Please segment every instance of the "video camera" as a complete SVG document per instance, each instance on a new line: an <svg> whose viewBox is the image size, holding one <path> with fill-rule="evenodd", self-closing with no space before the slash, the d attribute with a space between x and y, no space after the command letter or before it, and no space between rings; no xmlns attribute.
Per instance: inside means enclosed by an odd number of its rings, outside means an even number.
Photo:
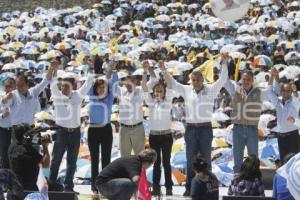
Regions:
<svg viewBox="0 0 300 200"><path fill-rule="evenodd" d="M41 133L46 131L49 130L57 130L58 128L57 126L47 127L39 127L35 128L27 124L21 124L19 125L13 126L14 135L15 135L17 142L18 143L26 145L40 145L43 143L50 143L52 142L50 138L48 138L44 139L41 134Z"/></svg>

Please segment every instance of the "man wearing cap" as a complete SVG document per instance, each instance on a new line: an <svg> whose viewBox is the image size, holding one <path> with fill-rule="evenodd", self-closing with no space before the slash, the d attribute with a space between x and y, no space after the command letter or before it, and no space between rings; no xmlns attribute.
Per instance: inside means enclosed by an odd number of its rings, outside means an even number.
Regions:
<svg viewBox="0 0 300 200"><path fill-rule="evenodd" d="M80 119L81 107L83 99L84 99L93 83L93 77L89 75L85 83L77 90L72 89L73 81L68 77L63 77L59 90L57 78L51 84L51 89L54 108L55 118L56 124L59 128L57 131L56 138L53 149L53 155L51 163L49 179L49 190L52 190L52 186L54 187L56 183L57 178L60 165L65 151L67 151L67 168L66 175L64 183L64 190L67 191L73 192L74 182L73 184L73 179L76 169L76 165L80 144L80 126L81 124ZM53 64L56 70L54 76L56 75L58 64L59 63L55 62Z"/></svg>
<svg viewBox="0 0 300 200"><path fill-rule="evenodd" d="M120 132L120 151L122 157L131 155L131 152L133 148L135 156L144 149L145 141L145 135L143 123L143 109L142 111L143 103L143 92L141 87L137 86L138 80L136 76L127 76L123 82L123 87L118 87L117 92L119 99L120 127L121 125ZM149 67L151 72L150 73L151 77L156 77L151 67ZM143 62L143 65L149 65L149 62Z"/></svg>
<svg viewBox="0 0 300 200"><path fill-rule="evenodd" d="M193 158L200 152L204 156L207 161L209 165L209 169L211 169L211 152L213 135L212 130L211 119L213 111L214 104L214 100L217 96L221 89L225 84L228 78L228 71L227 67L229 58L227 54L223 54L221 59L222 69L220 77L214 84L210 85L203 85L204 79L202 74L197 71L193 72L191 76L192 84L191 86L181 84L176 81L169 75L167 71L163 73L167 73L172 82L172 88L179 93L179 95L183 96L185 100L186 115L186 119L187 125L185 136L186 147L187 165L187 171L186 190L183 195L186 196L190 196L191 181L195 174L192 169L191 164Z"/></svg>
<svg viewBox="0 0 300 200"><path fill-rule="evenodd" d="M10 112L8 108L3 107L1 108L0 121L0 168L9 168L8 151L9 146L11 142L11 119ZM3 82L4 86L4 89L6 93L7 94L11 92L15 89L16 86L15 81L13 78L8 78Z"/></svg>

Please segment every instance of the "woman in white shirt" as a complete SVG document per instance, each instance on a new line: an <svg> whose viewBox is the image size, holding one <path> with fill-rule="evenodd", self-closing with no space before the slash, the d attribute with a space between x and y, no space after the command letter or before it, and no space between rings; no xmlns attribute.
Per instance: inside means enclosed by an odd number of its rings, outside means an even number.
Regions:
<svg viewBox="0 0 300 200"><path fill-rule="evenodd" d="M149 65L144 65L144 72L142 82L142 86L144 93L144 97L145 101L149 108L149 120L150 132L149 141L150 147L156 151L158 156L153 169L153 188L152 195L160 195L161 162L161 159L163 162L163 166L165 174L165 179L166 195L172 195L172 188L173 184L172 179L172 173L170 161L172 147L173 143L173 139L171 129L171 116L170 114L172 106L172 100L173 98L170 93L171 91L166 89L168 84L169 89L171 85L167 79L167 86L163 80L159 80L152 88L153 93L150 93L147 84L147 70L149 69ZM159 65L164 73L164 69L165 70L161 61L158 65ZM161 153L162 154L162 160L161 158Z"/></svg>

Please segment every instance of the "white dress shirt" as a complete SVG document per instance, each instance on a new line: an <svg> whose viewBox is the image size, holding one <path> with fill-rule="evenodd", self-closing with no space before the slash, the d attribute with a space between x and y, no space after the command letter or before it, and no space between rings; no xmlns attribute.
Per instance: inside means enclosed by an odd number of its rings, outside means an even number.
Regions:
<svg viewBox="0 0 300 200"><path fill-rule="evenodd" d="M143 121L143 109L142 111L143 103L143 94L141 86L137 86L134 90L133 92L129 93L125 87L119 87L118 91L119 101L119 105L120 123L128 125L134 125L139 123Z"/></svg>
<svg viewBox="0 0 300 200"><path fill-rule="evenodd" d="M159 102L152 97L151 93L147 92L144 93L144 97L145 101L149 108L149 122L150 130L155 131L160 131L167 130L171 129L171 114L172 102L173 96L169 89L167 90L165 99Z"/></svg>
<svg viewBox="0 0 300 200"><path fill-rule="evenodd" d="M14 90L12 99L7 103L7 105L10 109L11 121L11 125L18 125L22 123L27 123L25 124L33 125L34 123L34 115L41 110L40 109L39 95L45 88L49 83L50 81L46 79L43 79L40 83L33 87L29 89L27 95L25 96L21 94L20 94L18 90Z"/></svg>
<svg viewBox="0 0 300 200"><path fill-rule="evenodd" d="M214 84L208 85L204 85L204 87L198 94L191 85L183 85L179 83L172 79L172 88L179 93L179 95L183 96L185 101L186 115L186 123L202 123L211 122L212 112L213 114L214 101L221 89L225 84L228 78L228 70L226 65L222 65L222 70L219 78Z"/></svg>
<svg viewBox="0 0 300 200"><path fill-rule="evenodd" d="M81 108L83 100L84 99L93 83L93 79L95 79L91 76L88 76L87 80L85 82L78 90L72 91L71 95L69 96L64 95L59 89L57 85L58 82L57 79L53 80L53 81L51 85L52 99L53 97L54 112L55 120L57 125L67 128L76 128L80 127L81 123L80 121L81 113Z"/></svg>
<svg viewBox="0 0 300 200"><path fill-rule="evenodd" d="M276 108L277 122L277 127L275 128L277 132L284 133L294 131L298 129L297 124L298 121L299 123L299 110L296 108L299 108L298 103L299 105L300 101L296 98L291 97L290 99L285 102L282 99L282 97L278 97L274 92L269 94L269 98L271 102L275 107ZM293 117L295 119L296 123L291 123L287 120L289 116Z"/></svg>

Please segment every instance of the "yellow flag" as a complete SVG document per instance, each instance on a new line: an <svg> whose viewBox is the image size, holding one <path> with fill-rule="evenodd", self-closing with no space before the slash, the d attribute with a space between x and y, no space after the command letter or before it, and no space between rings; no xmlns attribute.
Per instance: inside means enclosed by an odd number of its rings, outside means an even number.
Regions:
<svg viewBox="0 0 300 200"><path fill-rule="evenodd" d="M116 39L115 37L111 39L108 43L109 48L111 49L112 53L113 54L117 53L118 49L118 45L117 38Z"/></svg>
<svg viewBox="0 0 300 200"><path fill-rule="evenodd" d="M234 80L237 81L238 81L239 72L241 63L241 59L239 57L238 60L236 64L235 69Z"/></svg>
<svg viewBox="0 0 300 200"><path fill-rule="evenodd" d="M194 69L194 71L200 71L205 78L211 83L215 82L214 81L214 59L218 58L220 55L221 54L216 54L218 55L210 56L209 60L208 60L205 62L200 66Z"/></svg>

